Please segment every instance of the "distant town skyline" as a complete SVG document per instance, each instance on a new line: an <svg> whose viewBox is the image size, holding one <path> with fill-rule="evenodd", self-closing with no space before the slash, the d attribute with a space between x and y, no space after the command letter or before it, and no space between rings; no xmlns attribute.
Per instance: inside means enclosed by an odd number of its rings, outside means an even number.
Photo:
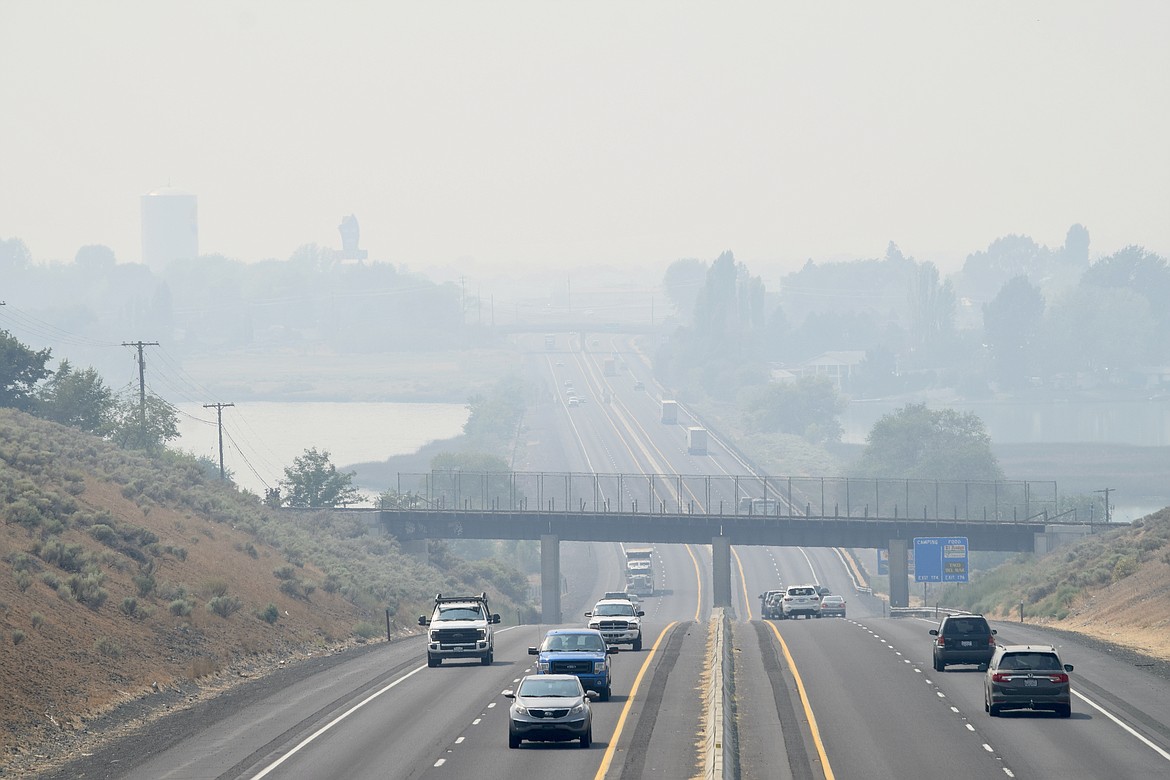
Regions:
<svg viewBox="0 0 1170 780"><path fill-rule="evenodd" d="M1001 235L1024 234L1049 247L1059 247L1072 223L1089 228L1093 258L1136 244L1170 255L1170 46L1170 5L1151 0L1106 6L1084 1L950 5L916 2L832 6L761 3L689 6L660 2L571 6L526 2L442 4L211 1L191 5L127 0L86 4L0 2L0 102L10 119L1 128L0 239L21 238L37 262L68 262L82 245L106 244L123 263L142 260L139 198L168 184L199 198L199 251L249 262L285 258L305 243L340 249L339 219L356 214L369 258L441 276L563 272L597 266L656 273L679 258L713 259L727 249L752 267L797 270L809 257L820 262L883 255L890 240L918 260L933 260L948 272Z"/></svg>

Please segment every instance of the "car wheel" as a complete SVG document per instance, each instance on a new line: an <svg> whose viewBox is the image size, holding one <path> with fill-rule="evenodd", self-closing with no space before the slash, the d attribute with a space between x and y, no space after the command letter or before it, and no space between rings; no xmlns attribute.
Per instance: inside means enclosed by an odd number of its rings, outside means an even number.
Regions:
<svg viewBox="0 0 1170 780"><path fill-rule="evenodd" d="M984 704L984 709L986 713L990 711L988 695L985 689Z"/></svg>
<svg viewBox="0 0 1170 780"><path fill-rule="evenodd" d="M940 672L945 671L946 663L937 658L933 659L933 665L935 670Z"/></svg>
<svg viewBox="0 0 1170 780"><path fill-rule="evenodd" d="M1056 711L1057 717L1066 718L1071 718L1071 704L1065 704L1063 705L1059 705Z"/></svg>
<svg viewBox="0 0 1170 780"><path fill-rule="evenodd" d="M633 651L642 651L642 639L640 634L633 642Z"/></svg>
<svg viewBox="0 0 1170 780"><path fill-rule="evenodd" d="M591 725L586 731L584 735L581 736L580 741L580 748L590 748L592 740L591 737Z"/></svg>
<svg viewBox="0 0 1170 780"><path fill-rule="evenodd" d="M988 704L988 712L991 717L999 717L1001 710L1001 706L994 704Z"/></svg>
<svg viewBox="0 0 1170 780"><path fill-rule="evenodd" d="M481 657L481 665L491 665L494 660L494 652L489 650L486 654Z"/></svg>
<svg viewBox="0 0 1170 780"><path fill-rule="evenodd" d="M519 748L521 742L521 738L515 734L510 731L509 734L509 749L515 749Z"/></svg>
<svg viewBox="0 0 1170 780"><path fill-rule="evenodd" d="M608 685L599 691L599 695L600 701L609 701L611 697L611 686Z"/></svg>
<svg viewBox="0 0 1170 780"><path fill-rule="evenodd" d="M432 668L437 667L441 665L442 659L440 658L435 658L428 656L427 663L428 663L428 667Z"/></svg>

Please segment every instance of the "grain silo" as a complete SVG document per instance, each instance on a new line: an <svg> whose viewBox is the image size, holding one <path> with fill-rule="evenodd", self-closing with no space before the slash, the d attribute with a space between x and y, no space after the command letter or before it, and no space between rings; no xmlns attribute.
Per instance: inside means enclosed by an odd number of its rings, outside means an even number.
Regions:
<svg viewBox="0 0 1170 780"><path fill-rule="evenodd" d="M173 261L179 259L192 259L198 257L198 228L196 195L169 186L157 189L141 197L142 262L154 270L160 270Z"/></svg>

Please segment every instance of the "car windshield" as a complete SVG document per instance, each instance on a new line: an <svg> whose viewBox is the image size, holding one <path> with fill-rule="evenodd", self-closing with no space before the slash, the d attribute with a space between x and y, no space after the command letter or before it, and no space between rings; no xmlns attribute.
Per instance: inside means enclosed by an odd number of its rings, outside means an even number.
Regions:
<svg viewBox="0 0 1170 780"><path fill-rule="evenodd" d="M478 607L464 606L452 606L450 607L439 607L437 614L432 620L437 621L476 620L483 620L483 613Z"/></svg>
<svg viewBox="0 0 1170 780"><path fill-rule="evenodd" d="M581 695L580 683L575 680L550 680L537 677L529 677L522 683L518 695L526 697L577 697Z"/></svg>
<svg viewBox="0 0 1170 780"><path fill-rule="evenodd" d="M595 634L564 634L550 636L545 639L541 649L545 651L588 652L605 652L605 644L602 638Z"/></svg>
<svg viewBox="0 0 1170 780"><path fill-rule="evenodd" d="M1004 670L1060 671L1062 667L1057 657L1050 653L1029 652L1006 654L999 663L999 669Z"/></svg>
<svg viewBox="0 0 1170 780"><path fill-rule="evenodd" d="M823 603L830 604L838 604L843 602L843 597L837 596L827 596L823 598Z"/></svg>
<svg viewBox="0 0 1170 780"><path fill-rule="evenodd" d="M596 606L593 612L593 616L632 616L636 614L632 604L628 603L620 604L601 604Z"/></svg>

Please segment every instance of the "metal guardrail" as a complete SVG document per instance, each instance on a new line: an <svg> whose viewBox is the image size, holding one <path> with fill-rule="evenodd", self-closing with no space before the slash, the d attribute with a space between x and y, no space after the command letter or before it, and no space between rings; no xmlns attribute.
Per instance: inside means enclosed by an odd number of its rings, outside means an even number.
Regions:
<svg viewBox="0 0 1170 780"><path fill-rule="evenodd" d="M382 509L425 509L450 511L567 513L694 514L726 516L761 515L784 518L885 519L933 519L969 522L1078 523L1074 515L1060 514L1056 481L964 481L812 477L550 472L493 472L440 470L423 473L398 473L396 494Z"/></svg>

